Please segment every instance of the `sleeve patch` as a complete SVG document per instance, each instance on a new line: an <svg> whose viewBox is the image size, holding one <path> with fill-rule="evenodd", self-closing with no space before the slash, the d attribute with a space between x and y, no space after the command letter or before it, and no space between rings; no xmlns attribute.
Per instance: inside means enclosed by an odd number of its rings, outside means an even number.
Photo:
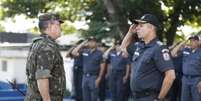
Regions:
<svg viewBox="0 0 201 101"><path fill-rule="evenodd" d="M164 49L162 50L163 58L165 61L169 61L170 59L169 50L168 49Z"/></svg>

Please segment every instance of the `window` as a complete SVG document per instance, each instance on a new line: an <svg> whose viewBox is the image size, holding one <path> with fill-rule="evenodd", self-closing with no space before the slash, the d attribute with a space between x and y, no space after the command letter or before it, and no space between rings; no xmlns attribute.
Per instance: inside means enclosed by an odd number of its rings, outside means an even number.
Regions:
<svg viewBox="0 0 201 101"><path fill-rule="evenodd" d="M2 71L6 72L7 70L7 61L3 60L2 63Z"/></svg>

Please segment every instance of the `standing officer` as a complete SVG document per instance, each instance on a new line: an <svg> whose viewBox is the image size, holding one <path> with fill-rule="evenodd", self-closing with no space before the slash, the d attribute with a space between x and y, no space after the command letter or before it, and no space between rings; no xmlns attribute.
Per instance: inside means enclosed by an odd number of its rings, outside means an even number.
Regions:
<svg viewBox="0 0 201 101"><path fill-rule="evenodd" d="M128 90L129 86L127 85L130 74L130 65L129 58L127 53L121 51L120 47L120 43L117 43L117 45L110 48L104 53L104 59L105 57L108 61L108 65L109 64L111 65L109 69L109 82L110 86L109 86L111 91L112 101L128 101Z"/></svg>
<svg viewBox="0 0 201 101"><path fill-rule="evenodd" d="M73 69L73 84L75 95L75 101L82 101L82 85L83 69L82 57L81 55L77 57L74 57L72 54L72 50L76 47L71 47L68 51L66 55L66 57L69 57L74 58ZM81 40L75 45L79 45L82 41L83 43L83 40Z"/></svg>
<svg viewBox="0 0 201 101"><path fill-rule="evenodd" d="M180 101L181 97L181 89L182 85L181 81L182 77L182 55L176 57L172 57L173 64L175 68L176 78L174 81L174 82L170 90L169 95L170 99L168 100L173 101ZM170 47L169 47L171 55L172 55L172 52L175 47L176 49L176 46L180 44L180 43L180 42L173 45Z"/></svg>
<svg viewBox="0 0 201 101"><path fill-rule="evenodd" d="M106 77L103 77L100 83L99 90L99 101L105 101L106 97L106 92L107 82ZM100 46L97 48L100 50L104 53L107 49L108 47L104 44L106 43L100 43ZM105 75L107 71L107 69L104 74Z"/></svg>
<svg viewBox="0 0 201 101"><path fill-rule="evenodd" d="M83 100L86 101L97 101L98 99L99 86L101 81L104 76L105 69L105 65L103 61L102 55L103 53L99 50L97 48L97 42L95 38L89 38L88 41L85 41L76 47L72 52L72 53L74 56L78 56L82 55L83 63L83 79L82 83L83 93ZM88 48L84 49L81 48L85 45L87 44Z"/></svg>
<svg viewBox="0 0 201 101"><path fill-rule="evenodd" d="M59 17L58 15L49 13L51 14L46 14L39 16L39 28L41 33L42 33L40 37L34 40L30 48L27 60L26 68L26 72L28 81L27 93L26 94L25 101L63 101L63 97L66 86L64 66L63 65L63 60L59 50L59 46L55 41L59 36L60 38L61 28L61 23L63 23Z"/></svg>
<svg viewBox="0 0 201 101"><path fill-rule="evenodd" d="M156 34L159 27L159 22L155 16L150 14L145 14L145 15L141 17L141 19L135 21L136 24L132 25L129 30L122 43L121 47L123 51L126 51L126 48L130 43L132 39L132 34L137 32L138 37L144 41L143 43L136 44L136 45L135 49L129 50L127 51L133 56L132 59L132 64L131 79L130 84L132 92L134 96L135 101L162 101L166 96L175 78L175 74L173 66L171 59L169 55L169 50L166 48L164 46L157 38Z"/></svg>
<svg viewBox="0 0 201 101"><path fill-rule="evenodd" d="M181 101L201 101L201 61L201 48L199 42L199 37L197 36L192 36L189 38L190 42L190 47L188 47L180 48L183 46L189 41L187 40L182 43L175 48L173 56L178 56L182 55L183 57L183 69L182 86Z"/></svg>

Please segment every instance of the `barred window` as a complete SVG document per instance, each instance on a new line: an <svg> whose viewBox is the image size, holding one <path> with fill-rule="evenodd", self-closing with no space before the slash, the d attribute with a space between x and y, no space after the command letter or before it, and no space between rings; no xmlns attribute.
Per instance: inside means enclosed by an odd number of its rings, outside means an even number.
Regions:
<svg viewBox="0 0 201 101"><path fill-rule="evenodd" d="M2 66L1 64L2 68L1 67L2 71L7 72L7 67L8 69L7 65L7 61L4 60L1 62Z"/></svg>

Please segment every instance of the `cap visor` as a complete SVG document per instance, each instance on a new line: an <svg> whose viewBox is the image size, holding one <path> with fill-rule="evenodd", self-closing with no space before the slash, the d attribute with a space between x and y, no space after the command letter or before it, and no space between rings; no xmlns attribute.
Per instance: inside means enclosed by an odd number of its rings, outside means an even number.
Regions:
<svg viewBox="0 0 201 101"><path fill-rule="evenodd" d="M187 40L198 40L200 39L195 37L191 37Z"/></svg>
<svg viewBox="0 0 201 101"><path fill-rule="evenodd" d="M135 21L134 19L134 22L139 23L146 23L148 21L140 20L136 19Z"/></svg>

